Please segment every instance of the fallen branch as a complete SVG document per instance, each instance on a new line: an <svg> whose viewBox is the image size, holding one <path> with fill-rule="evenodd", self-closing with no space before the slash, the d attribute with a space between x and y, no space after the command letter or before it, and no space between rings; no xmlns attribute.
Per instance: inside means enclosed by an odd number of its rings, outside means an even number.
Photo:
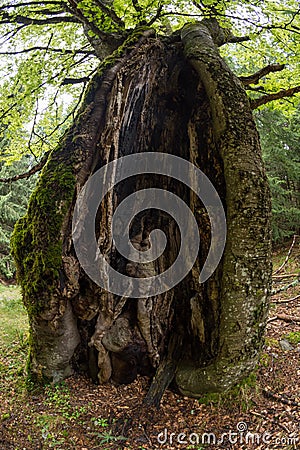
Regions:
<svg viewBox="0 0 300 450"><path fill-rule="evenodd" d="M297 300L299 297L300 299L300 294L296 296L295 297L283 300L277 301L271 301L271 303L276 304L282 304L291 302Z"/></svg>
<svg viewBox="0 0 300 450"><path fill-rule="evenodd" d="M288 290L289 288L297 286L300 282L300 280L298 279L282 287L272 291L272 295L274 295L280 292L282 292Z"/></svg>
<svg viewBox="0 0 300 450"><path fill-rule="evenodd" d="M251 415L252 414L253 415L261 418L267 422L270 422L282 428L288 435L291 434L290 430L284 425L282 424L277 420L267 417L262 414L258 413L254 411L249 411Z"/></svg>
<svg viewBox="0 0 300 450"><path fill-rule="evenodd" d="M288 253L285 260L279 268L274 272L273 276L279 273L287 263L288 261L294 246L296 241L296 237L300 237L298 235L294 235L293 238L293 240L288 252Z"/></svg>
<svg viewBox="0 0 300 450"><path fill-rule="evenodd" d="M290 323L296 322L300 322L300 317L289 316L285 314L279 314L281 315L277 315L268 319L267 322L268 323L275 321L280 320Z"/></svg>
<svg viewBox="0 0 300 450"><path fill-rule="evenodd" d="M262 390L263 395L267 398L270 398L277 401L288 405L300 407L300 403L293 400L288 399L279 394L277 394L265 389Z"/></svg>
<svg viewBox="0 0 300 450"><path fill-rule="evenodd" d="M289 274L277 275L273 275L272 278L275 279L275 283L277 281L279 281L283 278L287 278L296 277L300 276L300 273L292 273L294 274Z"/></svg>

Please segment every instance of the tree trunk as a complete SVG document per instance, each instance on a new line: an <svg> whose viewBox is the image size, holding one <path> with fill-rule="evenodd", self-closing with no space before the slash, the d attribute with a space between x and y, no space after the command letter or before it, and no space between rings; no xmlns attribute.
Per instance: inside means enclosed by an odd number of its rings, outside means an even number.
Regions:
<svg viewBox="0 0 300 450"><path fill-rule="evenodd" d="M130 383L140 374L154 376L146 401L158 403L164 390L173 379L181 393L196 397L210 391L221 391L240 381L255 367L262 341L267 311L267 299L270 283L270 207L269 190L262 162L259 141L248 100L243 87L219 55L217 47L225 42L226 37L216 23L205 21L183 28L181 38L158 39L151 30L126 44L100 66L97 74L91 82L79 114L44 168L25 217L18 222L11 242L30 323L31 338L28 371L35 378L59 381L74 371L87 372L93 380L102 383L112 380L118 383ZM208 280L200 282L201 271L210 249L211 227L206 205L183 183L162 175L141 174L115 184L117 173L112 173L109 180L115 188L104 197L96 216L95 231L100 251L108 264L121 274L137 278L159 275L173 265L183 242L193 248L188 228L185 236L181 236L175 219L166 212L153 207L139 212L130 225L130 239L136 250L143 252L151 247L151 232L159 228L165 233L167 244L163 254L153 262L129 261L118 252L112 236L111 225L114 212L124 199L141 189L159 188L171 192L182 199L191 211L199 228L200 246L198 255L191 271L178 285L155 295L126 293L119 295L100 286L91 279L80 265L72 237L72 222L76 200L83 187L93 174L110 162L125 156L148 152L172 154L188 161L205 173L217 191L226 211L227 225L227 243L222 260ZM73 222L73 231L88 256L89 244ZM79 217L87 212L89 205L84 205Z"/></svg>

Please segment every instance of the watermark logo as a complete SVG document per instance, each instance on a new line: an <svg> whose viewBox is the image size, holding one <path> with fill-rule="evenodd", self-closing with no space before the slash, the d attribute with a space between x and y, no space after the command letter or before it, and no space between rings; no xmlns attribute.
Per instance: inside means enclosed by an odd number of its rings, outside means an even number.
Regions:
<svg viewBox="0 0 300 450"><path fill-rule="evenodd" d="M171 432L166 428L156 436L159 445L169 445L180 444L185 446L188 445L216 445L214 446L233 444L240 444L249 445L253 448L252 446L261 444L281 446L295 446L299 441L299 436L288 436L282 437L274 436L267 431L260 433L248 431L248 426L246 422L240 421L236 426L236 431L230 430L225 433L218 434L211 432L198 433L194 432L189 434L183 432L177 433Z"/></svg>
<svg viewBox="0 0 300 450"><path fill-rule="evenodd" d="M198 281L202 283L212 275L219 263L224 250L226 238L226 220L222 203L216 190L206 175L190 162L171 154L148 152L124 156L107 164L92 175L82 189L77 199L72 222L72 236L76 253L82 268L94 282L106 290L114 294L136 298L150 297L168 291L184 279L194 265L198 255L200 240L197 222L192 212L185 202L176 195L164 189L152 188L138 190L124 199L118 206L114 212L111 224L106 225L111 227L113 243L120 254L124 256L127 260L143 264L155 261L163 252L166 246L166 237L162 229L152 230L149 237L151 246L147 251L140 251L135 248L129 238L129 228L134 217L143 210L154 208L168 213L177 223L181 237L181 245L176 259L170 267L160 274L143 278L131 277L118 272L109 264L106 257L100 252L95 233L95 220L101 201L118 183L132 176L147 174L156 174L170 177L181 182L194 192L202 202L209 216L211 227L211 239L209 252Z"/></svg>

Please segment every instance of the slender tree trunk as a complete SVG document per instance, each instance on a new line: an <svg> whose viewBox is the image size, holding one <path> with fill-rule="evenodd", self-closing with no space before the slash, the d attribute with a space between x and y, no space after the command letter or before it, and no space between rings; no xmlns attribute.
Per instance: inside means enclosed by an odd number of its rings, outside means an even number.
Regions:
<svg viewBox="0 0 300 450"><path fill-rule="evenodd" d="M44 377L58 381L69 375L73 370L90 373L91 378L102 383L112 380L119 383L131 383L139 373L154 376L146 401L158 403L164 390L173 379L182 393L196 397L207 391L221 391L240 381L255 367L262 341L267 311L267 298L270 281L270 209L269 190L262 163L259 141L247 97L240 83L221 58L217 47L227 39L215 22L204 22L183 27L181 39L159 39L149 30L135 43L125 47L122 54L102 65L90 85L78 117L48 161L30 201L27 215L18 222L11 242L30 322L31 337L29 373L39 379ZM182 240L175 220L164 212L154 209L140 212L131 224L130 237L136 248L142 251L150 248L150 231L159 228L163 230L168 242L164 254L151 264L130 263L116 251L110 229L113 213L123 199L138 190L156 187L172 192L185 201L197 221L201 243L197 260L188 276L172 289L153 297L137 298L112 294L95 284L81 268L72 243L72 220L75 202L84 184L100 167L123 156L150 151L172 154L190 161L207 175L217 190L226 211L228 231L225 253L217 269L205 283L199 283L199 277L210 247L210 221L202 202L183 184L164 176L138 176L119 183L102 201L95 227L100 250L112 267L121 273L137 277L152 276L163 272L175 262Z"/></svg>

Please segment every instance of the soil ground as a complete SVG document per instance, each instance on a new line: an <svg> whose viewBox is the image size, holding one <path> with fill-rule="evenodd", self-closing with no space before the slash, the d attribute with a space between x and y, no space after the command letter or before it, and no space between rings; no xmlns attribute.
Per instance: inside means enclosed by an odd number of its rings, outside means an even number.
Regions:
<svg viewBox="0 0 300 450"><path fill-rule="evenodd" d="M218 396L203 397L200 401L183 397L169 390L164 394L160 409L143 407L143 399L149 386L148 378L139 377L133 384L118 386L107 385L97 386L84 376L73 376L58 386L49 386L38 390L31 386L26 386L25 370L28 345L28 327L26 315L21 303L19 290L15 287L0 286L0 450L40 450L53 449L59 450L134 449L234 449L300 449L300 299L299 276L300 254L298 237L287 263L274 277L273 290L277 291L270 300L270 311L263 351L256 372L240 386L229 392ZM278 269L285 260L290 244L274 252L274 270Z"/></svg>

